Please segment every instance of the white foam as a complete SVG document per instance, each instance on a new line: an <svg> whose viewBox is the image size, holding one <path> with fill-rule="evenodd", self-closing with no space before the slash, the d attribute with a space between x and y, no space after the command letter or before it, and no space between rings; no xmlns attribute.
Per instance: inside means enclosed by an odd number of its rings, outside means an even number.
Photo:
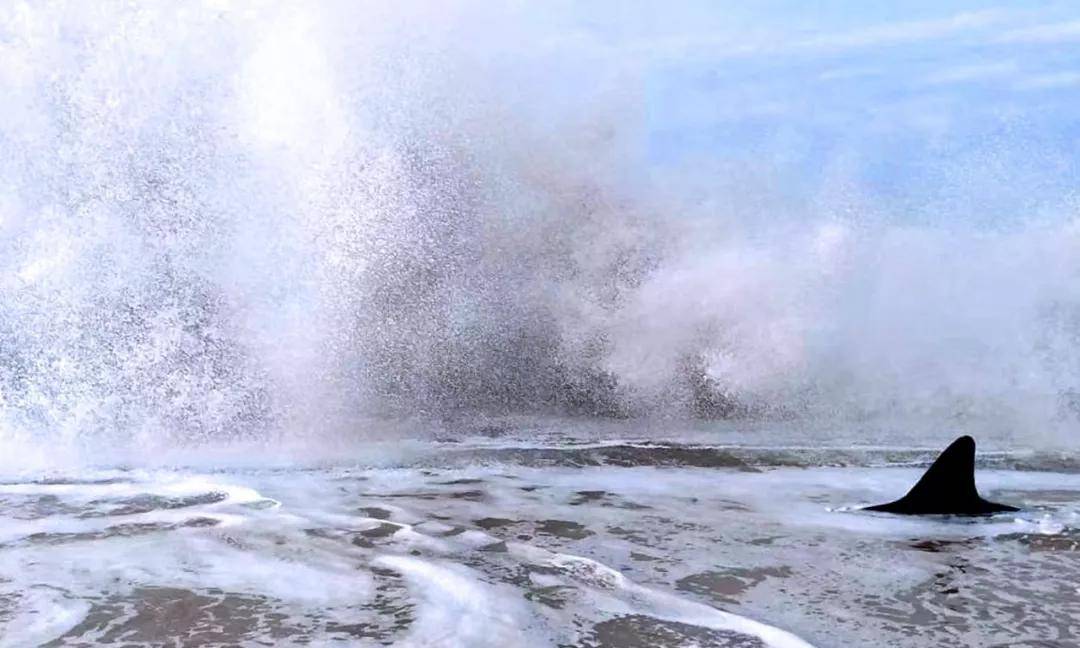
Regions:
<svg viewBox="0 0 1080 648"><path fill-rule="evenodd" d="M523 641L539 643L539 638L529 634L530 612L520 601L520 595L505 588L487 584L476 574L459 565L439 564L406 556L382 556L375 563L402 573L416 589L420 601L419 618L402 644L412 646L459 646L466 648L499 647L521 645Z"/></svg>
<svg viewBox="0 0 1080 648"><path fill-rule="evenodd" d="M0 645L13 647L42 645L59 637L73 628L84 619L91 606L87 601L79 600L51 587L33 586L14 591L13 596L15 603L10 613L11 619L5 623L0 624Z"/></svg>
<svg viewBox="0 0 1080 648"><path fill-rule="evenodd" d="M357 607L375 596L375 566L403 574L407 598L417 604L416 619L401 638L405 645L513 645L524 627L533 646L569 641L594 624L632 614L756 636L774 646L806 646L795 634L751 619L762 619L801 634L821 621L805 610L784 608L779 584L812 590L826 585L808 580L826 547L908 544L911 540L970 539L1012 534L1058 534L1077 526L1077 506L1059 495L1080 488L1080 475L1026 474L997 471L980 472L980 485L986 492L1007 491L1010 499L1038 501L1043 490L1056 493L1053 505L985 519L915 519L857 511L854 505L888 500L905 490L920 471L906 468L780 468L757 473L693 468L536 468L496 465L451 470L392 469L217 472L213 474L161 471L126 473L127 482L77 484L23 483L0 485L0 497L55 496L61 512L5 523L0 572L14 578L0 592L44 591L13 609L20 637L62 634L87 609L78 602L155 586L206 589L262 597L289 619L322 618L349 624L365 617ZM673 587L676 579L724 569L790 567L790 575L760 581L748 609L720 609ZM840 573L816 575L873 589L915 586L935 572L932 553L894 564L871 550L849 555ZM103 512L96 500L117 500L145 494L176 498L213 492L227 493L225 500L129 515L79 516L80 506ZM525 573L534 587L550 589L566 599L558 609L537 603L522 583L505 577ZM56 535L95 532L130 523L159 525L136 534L94 538ZM459 498L464 478L475 479L482 498ZM480 530L479 518L505 518L505 526ZM219 520L215 527L182 527L195 517ZM389 522L369 516L366 506L390 510ZM360 534L389 523L399 527L393 534ZM67 621L51 627L34 620L43 614ZM654 553L654 563L637 562L632 553ZM1007 543L985 545L987 551L1013 551ZM579 523L582 534L559 535L559 524L574 530ZM505 539L505 551L479 551ZM604 491L596 500L581 497L581 491Z"/></svg>

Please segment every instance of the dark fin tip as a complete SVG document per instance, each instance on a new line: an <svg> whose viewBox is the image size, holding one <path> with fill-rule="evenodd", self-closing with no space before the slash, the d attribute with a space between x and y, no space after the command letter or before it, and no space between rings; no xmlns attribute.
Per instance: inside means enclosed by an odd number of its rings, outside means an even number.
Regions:
<svg viewBox="0 0 1080 648"><path fill-rule="evenodd" d="M956 439L951 445L960 445L969 446L974 449L976 444L975 440L972 436L968 435L963 435Z"/></svg>

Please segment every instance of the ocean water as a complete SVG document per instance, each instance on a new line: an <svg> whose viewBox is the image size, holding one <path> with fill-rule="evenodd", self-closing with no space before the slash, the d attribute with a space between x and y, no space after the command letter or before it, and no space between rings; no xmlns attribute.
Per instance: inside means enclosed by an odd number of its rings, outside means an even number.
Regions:
<svg viewBox="0 0 1080 648"><path fill-rule="evenodd" d="M0 487L0 507L6 520L0 538L0 645L391 645L414 646L778 646L1074 645L1080 630L1080 468L1073 457L999 451L979 455L978 487L986 497L1022 506L1021 512L976 518L937 516L917 519L860 511L858 507L895 498L913 484L935 451L925 448L752 446L607 437L537 443L536 436L462 437L367 446L367 461L343 455L307 463L282 456L256 459L246 451L208 465L60 469L19 474L8 470Z"/></svg>

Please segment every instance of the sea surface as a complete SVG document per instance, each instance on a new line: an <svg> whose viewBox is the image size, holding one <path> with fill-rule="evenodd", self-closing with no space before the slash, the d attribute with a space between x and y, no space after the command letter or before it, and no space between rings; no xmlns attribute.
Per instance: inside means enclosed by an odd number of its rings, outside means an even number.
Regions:
<svg viewBox="0 0 1080 648"><path fill-rule="evenodd" d="M371 445L365 458L356 450L305 464L244 459L155 466L7 469L0 490L0 646L125 646L310 645L662 647L851 646L1073 646L1080 642L1080 465L1068 453L983 452L977 481L984 496L1024 507L1021 512L976 518L906 518L858 510L903 494L938 449L926 447L756 445L706 442L705 437L644 441L601 434L586 438L519 436L494 429L481 436Z"/></svg>

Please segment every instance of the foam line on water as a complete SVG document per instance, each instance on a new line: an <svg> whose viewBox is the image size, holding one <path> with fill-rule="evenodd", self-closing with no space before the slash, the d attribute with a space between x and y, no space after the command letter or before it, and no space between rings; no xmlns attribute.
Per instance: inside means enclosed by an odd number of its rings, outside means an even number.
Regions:
<svg viewBox="0 0 1080 648"><path fill-rule="evenodd" d="M452 646L502 646L518 644L522 638L531 634L530 621L531 616L513 593L485 583L481 579L456 565L441 565L407 556L380 556L375 563L401 572L415 585L423 602L417 625L405 640L405 645L425 645L438 644Z"/></svg>
<svg viewBox="0 0 1080 648"><path fill-rule="evenodd" d="M641 586L631 581L618 571L587 558L565 554L555 554L549 558L551 564L571 574L573 578L596 584L602 589L617 589L638 600L645 601L650 613L657 618L758 637L768 646L775 648L813 648L810 644L793 634L772 626L676 596Z"/></svg>

